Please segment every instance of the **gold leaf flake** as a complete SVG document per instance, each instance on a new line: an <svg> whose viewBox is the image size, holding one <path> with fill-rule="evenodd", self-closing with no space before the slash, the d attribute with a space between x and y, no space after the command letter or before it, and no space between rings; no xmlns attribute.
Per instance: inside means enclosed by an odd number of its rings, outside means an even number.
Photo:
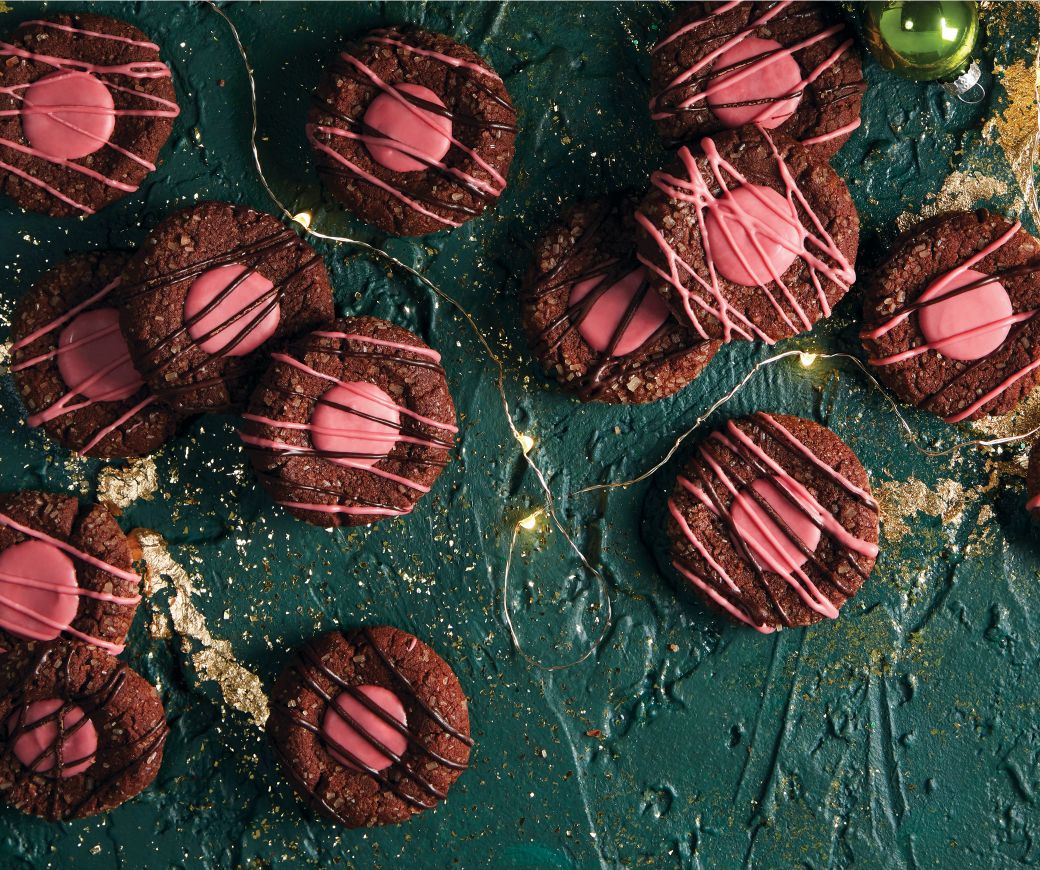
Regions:
<svg viewBox="0 0 1040 870"><path fill-rule="evenodd" d="M962 484L954 480L942 480L931 490L922 480L911 478L906 481L888 481L877 486L874 493L881 509L883 531L886 538L893 542L901 540L911 533L909 520L918 513L942 518L944 526L955 526L961 519L965 505L965 496Z"/></svg>
<svg viewBox="0 0 1040 870"><path fill-rule="evenodd" d="M205 617L192 601L196 589L188 572L174 560L162 536L151 530L140 528L130 532L131 545L138 551L146 566L145 579L146 594L150 596L172 584L174 593L170 601L170 615L174 630L186 640L195 640L202 648L192 656L193 664L203 678L217 683L227 704L249 715L258 727L263 728L269 714L269 704L259 677L237 661L230 643L226 640L215 638L209 630ZM152 632L163 627L153 621Z"/></svg>
<svg viewBox="0 0 1040 870"><path fill-rule="evenodd" d="M1003 110L987 121L983 128L984 134L991 139L995 137L1009 164L1022 192L1034 211L1034 219L1040 224L1040 214L1035 213L1035 198L1033 194L1033 160L1038 131L1038 108L1036 99L1037 71L1029 66L1021 59L1008 66L994 70L1001 74L1001 82L1007 96L1007 103Z"/></svg>
<svg viewBox="0 0 1040 870"><path fill-rule="evenodd" d="M980 201L1006 194L1009 187L1005 181L976 172L955 171L948 175L934 200L923 205L919 213L905 212L896 218L897 226L901 233L921 221L949 211L974 209Z"/></svg>
<svg viewBox="0 0 1040 870"><path fill-rule="evenodd" d="M97 496L99 501L107 506L117 516L130 505L139 499L150 500L158 488L158 476L155 460L149 457L139 459L133 459L125 466L120 468L108 467L102 469L97 478Z"/></svg>

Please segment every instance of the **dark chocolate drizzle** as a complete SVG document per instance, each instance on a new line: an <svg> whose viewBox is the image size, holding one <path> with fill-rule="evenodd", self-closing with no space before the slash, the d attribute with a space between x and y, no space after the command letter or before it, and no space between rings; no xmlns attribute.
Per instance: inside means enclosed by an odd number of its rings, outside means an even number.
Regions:
<svg viewBox="0 0 1040 870"><path fill-rule="evenodd" d="M390 689L404 696L407 724L403 724L360 691L359 686L348 682L325 664L310 642L301 648L292 665L302 684L324 702L326 709L337 697L325 690L314 675L320 675L353 698L382 721L407 739L408 745L404 753L396 755L337 704L334 711L378 752L392 760L391 766L381 771L367 765L347 749L324 733L319 723L307 721L286 703L278 702L272 705L272 712L315 735L330 754L335 751L377 782L381 788L390 792L417 811L429 809L448 796L438 788L421 772L431 763L460 771L467 768L469 762L456 762L435 751L420 740L415 720L421 717L430 720L443 732L468 748L475 744L472 738L452 725L423 699L398 667L378 645L368 628L356 632L340 634L350 647L359 648L359 638L372 650L392 677ZM320 781L315 788L307 790L313 799L330 815L340 818L338 811L319 793ZM296 781L304 785L291 759L280 753ZM412 782L430 801L417 796L405 788L405 782ZM417 755L430 760L420 764Z"/></svg>
<svg viewBox="0 0 1040 870"><path fill-rule="evenodd" d="M567 274L575 259L594 243L598 232L616 210L608 203L603 203L577 239L560 257L555 266L542 276L535 291L529 295L535 301L557 294L564 294L564 311L541 330L534 349L539 356L555 351L568 335L576 331L600 298L625 276L641 265L633 258L606 258L574 276ZM599 399L621 380L687 355L692 349L689 342L680 340L678 346L670 347L685 331L671 315L644 343L642 348L664 342L665 348L641 355L637 362L631 359L641 348L623 357L614 357L613 353L646 296L651 291L649 275L645 275L613 332L606 350L596 353L595 359L578 381L577 394L586 401ZM600 281L573 307L567 298L577 284L598 277Z"/></svg>
<svg viewBox="0 0 1040 870"><path fill-rule="evenodd" d="M24 718L31 700L23 701L24 693L12 693L8 696L16 709L0 727L0 759L8 763L13 758L20 768L15 778L14 787L23 784L33 777L48 782L48 821L55 821L75 817L88 804L120 780L124 775L145 762L164 745L169 732L166 723L161 717L152 727L126 745L136 750L126 763L119 767L104 767L100 769L93 765L81 773L63 780L60 775L62 770L94 758L96 754L77 759L64 759L65 740L90 721L93 715L110 705L127 683L127 666L117 662L99 688L88 691L74 691L70 671L72 655L66 655L61 662L56 694L63 700L63 705L53 713L27 724ZM27 767L14 757L14 744L20 737L50 722L56 722L58 727L55 744L42 750ZM30 683L48 663L54 652L62 647L39 643L25 681ZM91 784L79 800L68 804L59 812L62 797L66 790L65 783L74 783L80 777L86 777ZM67 727L64 720L75 705L83 710L83 718L73 725ZM36 767L51 756L56 762L50 770L37 774ZM105 729L97 727L99 750L109 738Z"/></svg>
<svg viewBox="0 0 1040 870"><path fill-rule="evenodd" d="M699 454L714 461L736 480L739 489L748 495L781 530L820 575L846 599L855 591L837 574L837 569L826 564L806 546L799 536L769 503L750 486L756 479L774 475L772 471L740 441L721 435L721 431L707 438L698 449ZM769 599L782 625L790 628L793 623L790 615L782 605L766 577L767 569L760 565L737 530L731 516L731 510L725 506L713 483L715 473L708 462L703 462L694 455L689 464L713 506L730 544L743 561L751 567L758 583ZM696 575L706 570L714 575L713 589L743 613L754 624L761 625L770 622L770 614L754 601L735 593L707 560L699 557L697 564L673 549L673 557ZM757 431L800 462L808 461L787 440L774 430L779 425L760 412L751 416ZM836 541L835 534L798 499L782 486L777 486L776 491L825 535ZM839 484L821 471L812 470L825 482L841 489L845 497L876 513L880 509L874 500ZM838 545L838 564L846 563L864 582L870 574L859 562L855 553ZM714 450L717 444L734 460L728 464L724 456ZM741 471L744 467L751 473L747 476ZM749 438L754 434L742 429Z"/></svg>

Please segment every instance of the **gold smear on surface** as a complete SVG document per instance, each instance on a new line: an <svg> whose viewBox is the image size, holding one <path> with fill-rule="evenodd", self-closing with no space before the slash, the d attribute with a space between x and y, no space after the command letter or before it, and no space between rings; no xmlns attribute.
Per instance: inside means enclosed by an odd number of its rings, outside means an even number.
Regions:
<svg viewBox="0 0 1040 870"><path fill-rule="evenodd" d="M918 222L949 211L974 209L980 201L1006 194L1009 186L1003 180L976 172L953 171L945 180L939 192L932 201L925 203L918 214L906 211L897 217L896 221L899 232L904 232Z"/></svg>
<svg viewBox="0 0 1040 870"><path fill-rule="evenodd" d="M9 369L11 354L12 343L10 341L6 342L0 343L0 375L5 375L9 373Z"/></svg>
<svg viewBox="0 0 1040 870"><path fill-rule="evenodd" d="M960 482L950 479L941 481L931 490L922 480L911 478L906 481L887 481L875 488L875 494L881 510L883 534L888 540L894 542L901 540L911 533L910 520L919 513L942 518L944 526L955 526L962 517L965 505L965 495L963 486Z"/></svg>
<svg viewBox="0 0 1040 870"><path fill-rule="evenodd" d="M217 683L227 704L247 714L259 728L263 728L269 714L269 704L259 677L238 662L228 641L215 638L208 628L205 617L192 602L196 589L188 572L174 560L162 536L149 529L135 529L130 534L131 543L139 553L146 566L145 577L146 595L151 596L172 584L174 593L170 600L170 614L175 632L184 638L196 641L203 648L192 656L193 664L203 679L211 680Z"/></svg>
<svg viewBox="0 0 1040 870"><path fill-rule="evenodd" d="M1040 426L1040 389L1036 389L1010 414L1003 416L995 416L983 418L973 423L973 427L976 431L984 436L995 438L1002 438L1011 437L1028 432Z"/></svg>
<svg viewBox="0 0 1040 870"><path fill-rule="evenodd" d="M1040 215L1036 211L1033 181L1033 160L1038 131L1038 108L1036 100L1037 71L1019 59L1007 67L996 67L994 72L1001 76L1001 83L1007 95L1007 104L1003 110L987 121L982 131L991 141L995 138L1014 174L1020 188L1030 206L1035 221L1040 225Z"/></svg>
<svg viewBox="0 0 1040 870"><path fill-rule="evenodd" d="M158 488L158 475L155 460L149 457L133 459L125 466L120 468L108 467L102 469L97 478L97 499L117 515L138 500L151 500Z"/></svg>

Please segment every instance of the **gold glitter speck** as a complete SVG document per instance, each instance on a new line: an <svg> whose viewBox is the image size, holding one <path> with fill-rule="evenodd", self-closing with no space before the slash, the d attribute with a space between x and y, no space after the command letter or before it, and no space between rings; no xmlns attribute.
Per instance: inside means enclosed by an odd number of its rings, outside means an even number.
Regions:
<svg viewBox="0 0 1040 870"><path fill-rule="evenodd" d="M102 469L97 478L97 496L99 501L110 509L117 516L130 505L140 499L151 500L158 487L158 475L155 461L149 457L131 460L125 467L107 467Z"/></svg>

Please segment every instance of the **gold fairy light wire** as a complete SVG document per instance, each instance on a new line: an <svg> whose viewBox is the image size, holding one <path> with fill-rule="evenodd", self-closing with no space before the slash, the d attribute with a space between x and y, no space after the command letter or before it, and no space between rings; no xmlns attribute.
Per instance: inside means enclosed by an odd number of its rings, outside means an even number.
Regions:
<svg viewBox="0 0 1040 870"><path fill-rule="evenodd" d="M293 214L275 193L266 176L257 145L259 120L256 81L246 48L235 25L224 11L211 0L205 0L206 5L216 13L227 25L244 66L248 83L252 118L251 122L250 147L257 175L264 190L286 219L297 224L305 234L327 242L352 246L417 281L444 301L465 321L495 367L496 373L495 385L505 420L513 438L520 447L521 456L534 475L543 494L543 507L518 521L513 527L510 548L507 555L502 594L502 613L514 648L530 664L549 671L572 667L585 661L594 653L606 635L612 622L612 605L608 587L600 571L593 566L564 526L557 513L555 497L541 468L531 455L535 441L516 427L505 387L505 366L468 310L454 297L439 287L423 274L387 252L362 240L324 233L313 227L310 213ZM508 603L509 578L517 537L521 531L533 531L537 526L537 518L543 515L547 516L586 569L596 577L604 607L601 630L595 640L581 656L563 664L547 665L528 654L524 649L515 631Z"/></svg>

